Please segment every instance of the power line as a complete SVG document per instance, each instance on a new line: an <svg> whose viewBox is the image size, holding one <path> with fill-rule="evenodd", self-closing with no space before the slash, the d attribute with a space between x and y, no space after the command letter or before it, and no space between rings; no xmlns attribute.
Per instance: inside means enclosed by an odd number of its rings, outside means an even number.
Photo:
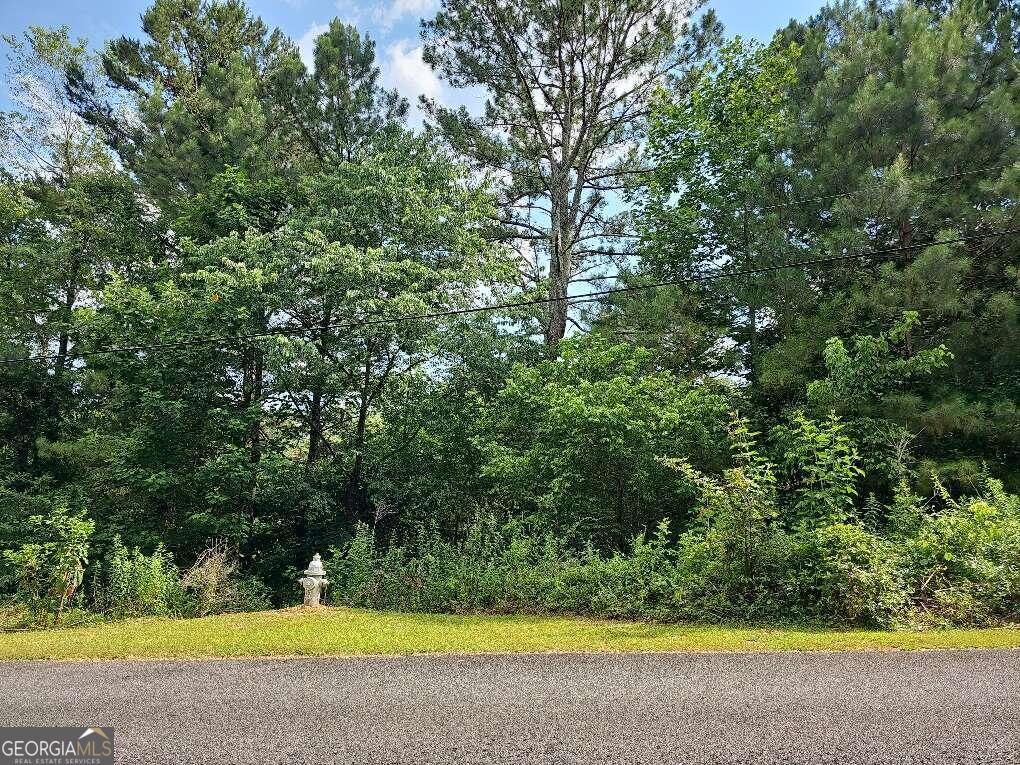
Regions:
<svg viewBox="0 0 1020 765"><path fill-rule="evenodd" d="M860 186L855 189L828 195L797 199L786 202L755 208L749 212L763 212L797 205L848 197L852 196L864 190L864 186ZM926 180L932 183L962 177L1005 169L1013 166L1013 163L989 166L932 177ZM577 278L570 281L577 283L595 283L610 280L618 279L625 274L618 273L586 278ZM639 255L641 252L611 251L598 251L602 254L625 256ZM609 234L606 238L612 238L617 235Z"/></svg>
<svg viewBox="0 0 1020 765"><path fill-rule="evenodd" d="M863 190L863 186L854 190L807 198L794 199L789 201L756 208L752 211L758 212L784 208L790 206L851 196ZM1012 163L990 166L932 177L926 180L930 182L935 182L987 172L1004 169L1012 166ZM656 172L653 167L643 172L650 173ZM649 184L645 183L640 185L646 186Z"/></svg>
<svg viewBox="0 0 1020 765"><path fill-rule="evenodd" d="M808 198L803 198L767 206L755 208L755 212L773 210L795 205L847 197L851 196L863 190L863 186L853 190ZM999 170L1012 167L1014 163L1009 163L998 165L990 166L933 177L925 180L931 183Z"/></svg>
<svg viewBox="0 0 1020 765"><path fill-rule="evenodd" d="M864 190L863 185L852 190L821 196L791 200L787 202L756 208L754 212L766 211L808 203L852 196ZM1013 166L1013 163L989 166L932 177L927 181L934 182L1005 169ZM28 307L11 311L11 313L20 316L47 316L67 311L67 307L60 307L55 309L48 307ZM571 279L571 283L592 283L619 278L622 274L618 273L596 277ZM604 238L626 237L641 238L638 234L603 234ZM636 253L606 251L602 254L628 256Z"/></svg>
<svg viewBox="0 0 1020 765"><path fill-rule="evenodd" d="M1019 233L1020 229L1011 229L980 234L831 257L810 259L790 263L737 271L703 274L682 279L607 289L571 296L532 299L499 304L368 320L306 327L283 328L264 332L235 335L206 336L164 343L114 347L89 351L73 351L63 355L66 360L102 355L167 350L230 342L239 342L315 333L331 330L358 329L366 327L415 321L425 321L464 315L531 307L561 302L572 304L590 303L611 295L629 293L656 288L770 273L786 269L842 262L942 245L966 242ZM0 365L56 359L62 355L53 353L0 359Z"/></svg>

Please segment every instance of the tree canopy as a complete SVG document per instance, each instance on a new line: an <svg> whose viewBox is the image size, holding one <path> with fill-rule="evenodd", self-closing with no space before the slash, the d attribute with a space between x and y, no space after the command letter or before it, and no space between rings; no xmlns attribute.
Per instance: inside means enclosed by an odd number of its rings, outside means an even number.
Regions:
<svg viewBox="0 0 1020 765"><path fill-rule="evenodd" d="M409 127L407 95L384 87L372 37L337 19L317 38L307 67L294 43L236 0L156 0L143 16L141 39L118 37L93 50L61 28L6 37L15 110L0 116L0 547L0 592L14 592L46 555L65 561L63 607L91 543L97 587L135 559L189 565L229 548L249 593L287 603L298 565L333 546L362 574L384 558L405 584L419 579L460 548L494 566L504 543L514 566L591 574L596 601L631 564L646 573L667 560L677 578L667 598L657 583L594 611L618 614L627 600L687 616L783 616L769 592L781 590L801 615L880 620L908 602L935 609L929 584L963 575L928 554L965 523L1010 524L1020 465L1019 11L1015 3L838 2L760 42L726 37L709 6L653 0L563 2L446 0L422 26L424 58L451 87L483 90L486 102L476 112L428 101L425 126ZM349 597L423 603L347 579ZM1010 604L968 580L967 597L1000 615ZM848 584L843 560L867 570Z"/></svg>

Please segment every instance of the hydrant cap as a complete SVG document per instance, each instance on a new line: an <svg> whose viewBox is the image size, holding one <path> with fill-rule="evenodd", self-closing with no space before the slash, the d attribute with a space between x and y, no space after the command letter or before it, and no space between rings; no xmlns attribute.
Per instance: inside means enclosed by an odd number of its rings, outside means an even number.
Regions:
<svg viewBox="0 0 1020 765"><path fill-rule="evenodd" d="M317 552L310 563L308 568L304 573L308 576L324 576L325 572L323 566L320 556Z"/></svg>

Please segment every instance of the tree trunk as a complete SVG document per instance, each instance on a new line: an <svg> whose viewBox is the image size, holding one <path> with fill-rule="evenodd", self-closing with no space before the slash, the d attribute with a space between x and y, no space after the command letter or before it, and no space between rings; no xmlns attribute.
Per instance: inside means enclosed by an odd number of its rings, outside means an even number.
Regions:
<svg viewBox="0 0 1020 765"><path fill-rule="evenodd" d="M565 336L567 320L567 301L561 298L567 297L568 281L557 274L550 279L549 297L555 302L549 304L548 321L545 334L545 342L547 346L553 347Z"/></svg>
<svg viewBox="0 0 1020 765"><path fill-rule="evenodd" d="M550 196L551 212L550 247L550 277L548 318L545 334L545 342L547 346L554 346L565 337L568 309L567 297L572 273L572 246L568 216L568 199L569 191L564 181L553 183Z"/></svg>
<svg viewBox="0 0 1020 765"><path fill-rule="evenodd" d="M73 283L69 283L66 290L65 296L63 317L64 325L61 329L58 336L58 347L57 356L55 360L55 376L60 377L65 369L66 365L69 348L69 332L67 326L70 322L74 303L76 299L77 290Z"/></svg>
<svg viewBox="0 0 1020 765"><path fill-rule="evenodd" d="M372 350L370 346L366 355L360 404L354 442L355 458L345 491L344 507L347 517L352 520L356 519L358 515L357 501L362 479L364 460L365 433L371 398L370 386L372 361Z"/></svg>
<svg viewBox="0 0 1020 765"><path fill-rule="evenodd" d="M317 379L314 384L309 412L309 438L307 462L311 465L318 460L321 454L321 446L324 435L322 402L323 396L323 384L321 379ZM332 308L331 301L327 300L324 306L318 341L320 356L326 358L326 351L325 346L329 331L329 327L332 317Z"/></svg>
<svg viewBox="0 0 1020 765"><path fill-rule="evenodd" d="M261 420L261 399L263 394L264 376L264 361L261 349L256 347L250 347L244 352L243 365L243 384L241 406L246 416L252 418L247 427L246 440L249 462L252 467L250 475L249 487L241 507L241 512L253 520L256 514L257 466L261 460L262 453L261 442L262 435ZM257 407L258 414L252 414L253 407ZM265 328L265 322L261 321L260 326Z"/></svg>
<svg viewBox="0 0 1020 765"><path fill-rule="evenodd" d="M748 377L750 382L754 382L756 370L757 352L757 319L758 309L753 299L748 307L748 313L749 317L748 322L749 337L748 348Z"/></svg>
<svg viewBox="0 0 1020 765"><path fill-rule="evenodd" d="M749 297L747 309L748 313L748 346L747 363L748 381L753 383L755 376L757 348L757 316L758 310L753 277L749 277ZM745 267L753 267L757 264L752 263L750 234L748 226L749 207L746 195L745 196L742 220L744 255Z"/></svg>
<svg viewBox="0 0 1020 765"><path fill-rule="evenodd" d="M264 363L263 354L261 348L255 348L252 369L251 394L249 405L258 405L261 412L261 398L263 394L264 374ZM261 461L261 416L257 416L250 425L249 440L250 445L249 458L254 465Z"/></svg>
<svg viewBox="0 0 1020 765"><path fill-rule="evenodd" d="M312 398L309 410L309 436L307 460L307 464L313 464L319 459L320 453L320 445L322 438L322 394L321 385L317 384L312 393Z"/></svg>

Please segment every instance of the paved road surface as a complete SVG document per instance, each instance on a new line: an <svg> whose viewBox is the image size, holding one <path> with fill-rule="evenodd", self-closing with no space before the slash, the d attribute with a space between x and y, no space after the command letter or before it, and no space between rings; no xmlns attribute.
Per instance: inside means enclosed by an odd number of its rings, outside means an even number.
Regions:
<svg viewBox="0 0 1020 765"><path fill-rule="evenodd" d="M137 763L604 763L1020 763L1020 651L935 651L921 653L565 655L63 663L0 663L0 724L114 725L119 761Z"/></svg>

